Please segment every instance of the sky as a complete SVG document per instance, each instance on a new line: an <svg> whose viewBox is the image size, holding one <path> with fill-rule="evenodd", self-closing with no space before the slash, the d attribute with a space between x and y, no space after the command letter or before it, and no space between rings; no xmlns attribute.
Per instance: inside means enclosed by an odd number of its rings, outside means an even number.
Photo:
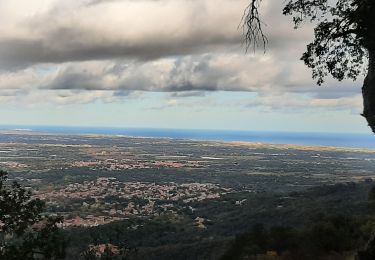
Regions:
<svg viewBox="0 0 375 260"><path fill-rule="evenodd" d="M46 125L206 129L233 129L255 131L348 132L369 132L364 119L359 115L362 109L361 88L363 77L354 82L350 81L338 82L328 78L324 85L318 87L300 58L313 36L312 25L304 24L300 30L294 30L291 18L282 16L282 1L266 0L262 2L261 12L269 42L265 54L262 49L245 52L240 24L241 17L250 0L0 0L0 112L0 125Z"/></svg>

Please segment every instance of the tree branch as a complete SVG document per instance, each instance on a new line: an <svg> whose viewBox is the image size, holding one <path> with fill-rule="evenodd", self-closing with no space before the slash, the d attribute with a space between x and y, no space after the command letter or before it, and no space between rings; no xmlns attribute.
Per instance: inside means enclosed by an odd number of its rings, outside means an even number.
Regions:
<svg viewBox="0 0 375 260"><path fill-rule="evenodd" d="M261 20L258 12L259 6L262 0L251 0L251 3L247 7L244 12L240 25L242 27L244 36L244 42L246 46L246 52L249 48L253 48L254 52L257 47L259 47L260 42L263 46L264 52L266 51L266 45L268 44L268 40L263 31L262 26L265 25Z"/></svg>

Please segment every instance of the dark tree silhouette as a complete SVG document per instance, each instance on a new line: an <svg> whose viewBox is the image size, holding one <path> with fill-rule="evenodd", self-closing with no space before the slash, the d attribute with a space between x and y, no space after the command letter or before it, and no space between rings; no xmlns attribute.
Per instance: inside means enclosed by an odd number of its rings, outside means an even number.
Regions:
<svg viewBox="0 0 375 260"><path fill-rule="evenodd" d="M319 85L323 83L326 76L330 75L334 78L340 81L346 78L356 80L360 74L367 74L362 88L364 109L363 114L372 130L375 134L375 17L375 0L287 0L283 10L283 15L292 15L295 28L299 28L303 21L315 22L316 26L314 32L315 38L311 43L307 45L307 49L301 58L308 67L312 69L312 75ZM252 0L245 11L243 19L243 26L246 46L255 48L261 44L265 47L267 43L267 39L262 30L262 22L259 16L258 8L262 0Z"/></svg>
<svg viewBox="0 0 375 260"><path fill-rule="evenodd" d="M103 259L114 260L122 260L129 259L130 254L131 255L133 256L137 254L137 249L135 248L130 247L125 243L122 244L118 246L110 244L93 245L93 244L89 245L87 249L80 254L79 259L86 260L96 260L100 259L105 260Z"/></svg>
<svg viewBox="0 0 375 260"><path fill-rule="evenodd" d="M57 217L49 217L42 214L44 207L44 202L38 199L31 198L31 192L22 187L17 182L9 183L7 172L0 170L0 259L14 260L19 259L27 260L36 259L62 259L64 256L65 243L57 224L61 222L63 218Z"/></svg>

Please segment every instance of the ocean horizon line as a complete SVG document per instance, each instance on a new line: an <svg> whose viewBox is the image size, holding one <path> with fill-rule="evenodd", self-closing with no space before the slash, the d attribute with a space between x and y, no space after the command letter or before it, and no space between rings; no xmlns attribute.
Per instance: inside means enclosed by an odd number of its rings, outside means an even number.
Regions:
<svg viewBox="0 0 375 260"><path fill-rule="evenodd" d="M30 125L0 125L0 130L28 131L55 134L79 134L118 135L137 137L142 137L165 138L214 141L233 141L254 142L270 144L284 144L314 146L323 146L342 147L375 149L375 135L363 133L344 133L322 132L297 132L275 131L230 130L218 129L192 129L170 128L147 128L125 127L106 127L84 126L64 126Z"/></svg>

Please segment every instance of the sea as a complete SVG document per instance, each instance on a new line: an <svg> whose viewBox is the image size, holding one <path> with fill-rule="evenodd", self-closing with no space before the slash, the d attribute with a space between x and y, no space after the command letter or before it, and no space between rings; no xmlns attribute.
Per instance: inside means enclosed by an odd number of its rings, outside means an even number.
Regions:
<svg viewBox="0 0 375 260"><path fill-rule="evenodd" d="M296 145L319 146L362 148L375 149L375 134L370 133L366 134L360 133L346 133L290 132L264 131L223 130L177 129L143 128L127 128L93 127L41 126L0 126L0 130L13 130L55 134L87 134L110 135L120 135L136 137L146 137L167 138L196 140L219 141L243 141L274 144L291 144Z"/></svg>

